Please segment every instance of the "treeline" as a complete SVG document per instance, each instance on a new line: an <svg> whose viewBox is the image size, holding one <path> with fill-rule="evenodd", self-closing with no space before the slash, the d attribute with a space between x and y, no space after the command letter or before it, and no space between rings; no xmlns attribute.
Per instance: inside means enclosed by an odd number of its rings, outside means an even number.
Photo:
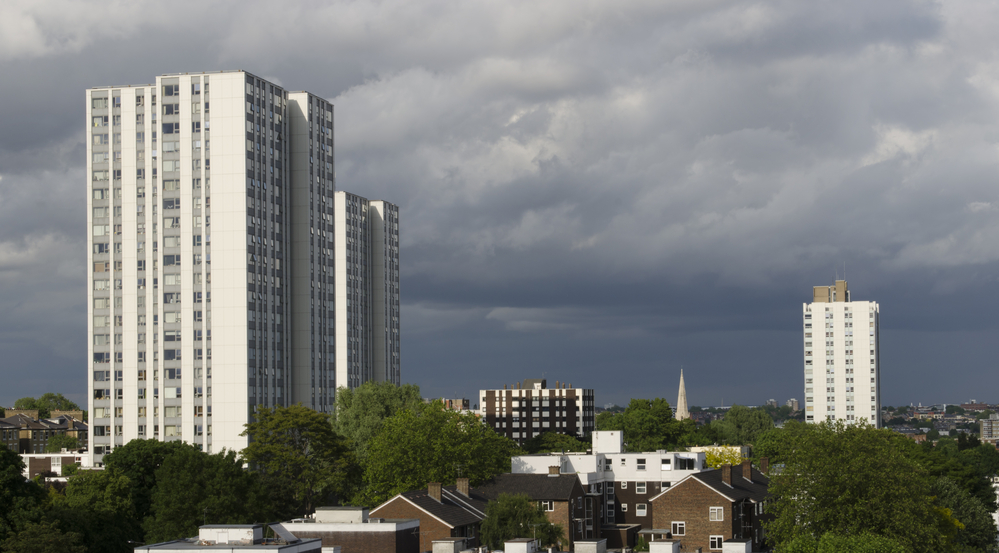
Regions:
<svg viewBox="0 0 999 553"><path fill-rule="evenodd" d="M632 399L623 412L616 413L609 411L601 412L596 418L596 430L622 430L627 451L634 452L679 449L693 446L726 445L744 445L753 443L759 434L774 428L773 420L766 410L736 405L727 410L723 418L700 426L692 420L676 420L669 404L665 399Z"/></svg>
<svg viewBox="0 0 999 553"><path fill-rule="evenodd" d="M199 525L217 523L232 524L291 519L312 513L318 505L348 504L372 507L401 492L424 487L431 481L453 483L458 476L468 477L473 486L510 470L511 457L521 452L514 443L481 423L475 416L445 409L440 402L424 403L417 387L370 383L351 391L340 389L338 414L331 418L300 405L258 410L255 421L245 426L250 445L241 452L224 451L210 455L187 443L136 439L104 456L104 470L81 470L72 475L65 486L46 486L42 480L24 481L21 457L3 447L0 457L0 551L96 553L131 551L135 544L160 542L196 535Z"/></svg>
<svg viewBox="0 0 999 553"><path fill-rule="evenodd" d="M935 444L919 443L889 430L839 423L808 424L793 422L759 435L754 445L754 458L768 457L771 468L770 492L775 497L766 510L774 519L765 524L767 535L778 551L790 553L821 553L837 551L904 552L997 552L997 529L991 514L996 510L996 495L990 479L999 473L999 453L993 446L972 441L943 438Z"/></svg>

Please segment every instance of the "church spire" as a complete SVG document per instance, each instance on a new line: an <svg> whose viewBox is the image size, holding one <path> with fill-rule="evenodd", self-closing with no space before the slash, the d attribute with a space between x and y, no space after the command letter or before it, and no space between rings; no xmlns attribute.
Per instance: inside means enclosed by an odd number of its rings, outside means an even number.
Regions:
<svg viewBox="0 0 999 553"><path fill-rule="evenodd" d="M675 415L676 420L690 419L688 408L682 367L681 369L678 398L676 406Z"/></svg>

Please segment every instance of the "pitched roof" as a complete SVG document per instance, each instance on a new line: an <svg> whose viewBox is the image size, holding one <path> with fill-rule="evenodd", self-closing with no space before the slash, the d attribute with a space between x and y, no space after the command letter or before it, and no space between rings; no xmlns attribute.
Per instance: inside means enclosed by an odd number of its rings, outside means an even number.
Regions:
<svg viewBox="0 0 999 553"><path fill-rule="evenodd" d="M731 466L732 476L732 485L725 484L722 480L722 469L709 470L693 473L681 482L685 482L690 479L696 480L705 485L734 502L746 499L755 502L765 501L769 496L768 488L769 484L769 478L755 468L751 468L752 481L743 478L743 464ZM677 489L679 485L674 485L651 499L654 500L663 495Z"/></svg>
<svg viewBox="0 0 999 553"><path fill-rule="evenodd" d="M429 496L427 489L416 490L400 494L372 510L372 514L376 512L383 506L399 498L403 499L423 511L452 527L456 527L481 522L485 517L485 508L488 500L471 490L471 498L457 492L455 486L447 486L442 488L442 498L441 503Z"/></svg>
<svg viewBox="0 0 999 553"><path fill-rule="evenodd" d="M573 488L579 480L577 474L564 474L556 476L550 476L546 474L500 474L482 485L476 487L474 491L491 500L497 499L501 493L512 494L527 494L531 500L556 500L567 501L571 500Z"/></svg>
<svg viewBox="0 0 999 553"><path fill-rule="evenodd" d="M769 480L765 475L754 468L751 468L752 482L743 477L743 464L731 466L732 476L732 487L729 486L722 481L722 470L718 469L696 473L692 476L722 494L734 500L750 499L755 502L764 501L769 495L768 490Z"/></svg>

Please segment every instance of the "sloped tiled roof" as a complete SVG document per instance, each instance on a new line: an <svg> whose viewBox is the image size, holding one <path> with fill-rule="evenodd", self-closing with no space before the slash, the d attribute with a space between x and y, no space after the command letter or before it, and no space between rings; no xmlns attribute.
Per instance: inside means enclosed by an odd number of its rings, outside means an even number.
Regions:
<svg viewBox="0 0 999 553"><path fill-rule="evenodd" d="M550 500L569 501L574 487L579 480L577 474L564 474L556 476L550 476L546 474L500 474L484 484L476 487L474 491L491 500L497 499L501 493L512 494L527 494L531 500Z"/></svg>
<svg viewBox="0 0 999 553"><path fill-rule="evenodd" d="M485 517L485 510L488 500L471 490L470 493L471 497L464 496L456 491L456 486L447 486L442 488L442 498L441 503L429 496L427 489L418 490L402 493L376 508L370 512L375 515L379 508L401 497L421 510L451 526L456 527L481 522Z"/></svg>
<svg viewBox="0 0 999 553"><path fill-rule="evenodd" d="M752 481L743 478L743 464L731 466L732 476L732 487L722 482L722 470L719 469L694 473L692 476L722 494L736 501L747 499L757 502L764 501L768 496L769 479L755 468L751 469Z"/></svg>
<svg viewBox="0 0 999 553"><path fill-rule="evenodd" d="M752 481L743 478L743 464L731 466L732 476L732 486L723 482L721 469L708 470L692 474L680 483L693 479L698 481L733 501L740 501L744 499L748 499L754 502L760 502L766 500L769 496L768 488L769 478L755 468L751 468ZM661 496L676 490L678 485L667 489L652 499L654 500Z"/></svg>

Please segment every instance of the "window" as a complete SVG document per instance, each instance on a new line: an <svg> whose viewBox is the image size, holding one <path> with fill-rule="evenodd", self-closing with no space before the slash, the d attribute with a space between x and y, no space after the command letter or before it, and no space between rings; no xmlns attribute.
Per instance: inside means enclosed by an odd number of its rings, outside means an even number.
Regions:
<svg viewBox="0 0 999 553"><path fill-rule="evenodd" d="M637 459L637 470L645 470L646 468L646 461L647 460L639 458L641 459Z"/></svg>
<svg viewBox="0 0 999 553"><path fill-rule="evenodd" d="M709 507L709 521L724 521L723 507Z"/></svg>
<svg viewBox="0 0 999 553"><path fill-rule="evenodd" d="M621 511L623 512L627 512L628 510L628 506L626 503L622 503L621 506Z"/></svg>
<svg viewBox="0 0 999 553"><path fill-rule="evenodd" d="M671 533L675 536L681 536L685 535L685 522L681 521L680 522L674 521L671 525Z"/></svg>
<svg viewBox="0 0 999 553"><path fill-rule="evenodd" d="M636 516L646 516L647 514L647 504L641 503L636 505Z"/></svg>
<svg viewBox="0 0 999 553"><path fill-rule="evenodd" d="M623 481L621 482L620 483L620 489L627 489L627 485L628 485L627 481Z"/></svg>
<svg viewBox="0 0 999 553"><path fill-rule="evenodd" d="M724 536L714 535L709 537L709 550L722 550L723 546Z"/></svg>
<svg viewBox="0 0 999 553"><path fill-rule="evenodd" d="M636 484L636 493L639 494L645 494L646 492L646 482L639 482L637 483Z"/></svg>
<svg viewBox="0 0 999 553"><path fill-rule="evenodd" d="M543 510L549 512L554 511L554 500L543 500L538 502Z"/></svg>

